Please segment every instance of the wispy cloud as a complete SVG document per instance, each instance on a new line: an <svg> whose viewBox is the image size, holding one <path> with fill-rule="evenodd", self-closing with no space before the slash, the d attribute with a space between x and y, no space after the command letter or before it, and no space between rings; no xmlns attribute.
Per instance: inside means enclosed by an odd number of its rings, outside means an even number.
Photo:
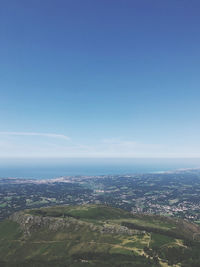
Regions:
<svg viewBox="0 0 200 267"><path fill-rule="evenodd" d="M67 136L62 134L46 133L30 132L0 132L0 135L7 136L35 136L44 137L57 138L62 139L69 140L71 139Z"/></svg>
<svg viewBox="0 0 200 267"><path fill-rule="evenodd" d="M200 157L200 147L183 147L172 145L165 145L159 144L138 142L137 140L115 138L91 141L86 143L74 141L66 142L71 139L67 136L60 134L31 132L0 132L0 158L29 158L33 157L38 158L47 158L84 157L98 158L101 157L120 158L161 157ZM37 138L25 138L25 136L36 136ZM44 138L38 138L43 136Z"/></svg>

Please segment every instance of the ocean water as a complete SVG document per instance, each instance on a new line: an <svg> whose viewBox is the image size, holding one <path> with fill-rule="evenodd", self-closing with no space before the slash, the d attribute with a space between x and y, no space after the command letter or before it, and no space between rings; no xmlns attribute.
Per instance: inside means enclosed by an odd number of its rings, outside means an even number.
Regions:
<svg viewBox="0 0 200 267"><path fill-rule="evenodd" d="M33 179L47 179L64 176L78 176L83 175L87 176L104 175L120 175L140 173L148 173L181 169L184 168L200 168L200 159L131 159L118 159L88 159L82 159L8 159L0 159L0 177L5 178L9 177Z"/></svg>

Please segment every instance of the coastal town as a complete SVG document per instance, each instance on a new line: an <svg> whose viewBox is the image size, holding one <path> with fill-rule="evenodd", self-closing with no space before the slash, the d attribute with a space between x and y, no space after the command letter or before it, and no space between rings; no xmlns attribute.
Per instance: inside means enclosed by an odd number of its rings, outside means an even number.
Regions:
<svg viewBox="0 0 200 267"><path fill-rule="evenodd" d="M183 218L200 224L200 170L184 170L173 172L127 175L81 176L69 176L46 180L10 178L0 178L0 220L4 219L14 212L20 210L55 205L78 205L92 203L102 203L116 207L125 209L134 213L146 213Z"/></svg>

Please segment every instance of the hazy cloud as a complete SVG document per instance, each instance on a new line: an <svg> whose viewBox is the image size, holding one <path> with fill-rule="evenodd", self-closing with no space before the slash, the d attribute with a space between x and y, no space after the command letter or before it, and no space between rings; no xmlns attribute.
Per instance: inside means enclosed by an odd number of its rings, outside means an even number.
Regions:
<svg viewBox="0 0 200 267"><path fill-rule="evenodd" d="M83 157L108 157L112 158L117 157L119 158L146 157L199 157L199 147L190 147L174 145L168 145L145 143L132 140L116 138L97 140L89 142L85 142L71 141L69 137L61 134L30 132L0 132L0 158L7 158L11 157L15 158L24 157L24 158L31 157L39 158L42 157L46 158ZM33 138L25 138L25 136L29 136ZM50 137L48 138L40 138L38 137ZM66 140L70 140L70 142L66 142ZM8 138L9 136L14 138Z"/></svg>
<svg viewBox="0 0 200 267"><path fill-rule="evenodd" d="M44 137L57 138L61 139L70 140L70 138L69 137L62 134L46 133L30 132L0 132L0 135L9 136L9 135L14 136L37 136Z"/></svg>

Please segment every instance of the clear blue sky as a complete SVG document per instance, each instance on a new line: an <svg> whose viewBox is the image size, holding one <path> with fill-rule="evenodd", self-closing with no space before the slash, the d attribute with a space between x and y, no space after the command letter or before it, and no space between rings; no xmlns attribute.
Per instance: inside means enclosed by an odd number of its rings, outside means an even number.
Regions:
<svg viewBox="0 0 200 267"><path fill-rule="evenodd" d="M200 2L191 0L108 0L2 0L0 10L0 157L162 157L200 157Z"/></svg>

